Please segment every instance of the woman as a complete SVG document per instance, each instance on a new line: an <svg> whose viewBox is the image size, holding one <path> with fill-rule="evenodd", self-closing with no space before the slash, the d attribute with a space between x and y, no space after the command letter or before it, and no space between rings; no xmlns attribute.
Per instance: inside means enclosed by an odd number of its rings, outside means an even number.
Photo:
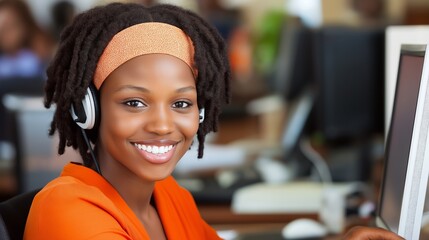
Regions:
<svg viewBox="0 0 429 240"><path fill-rule="evenodd" d="M102 7L98 7L78 16L70 27L63 33L58 53L47 71L48 78L45 103L46 107L57 104L50 134L59 133L59 154L64 153L65 146L71 146L79 150L84 164L72 163L66 165L61 176L45 186L34 199L29 215L24 238L31 239L219 239L215 231L203 221L189 192L178 186L171 174L179 160L190 147L196 134L199 146L198 156L202 157L206 133L217 130L218 117L223 104L229 101L228 83L230 74L225 45L218 33L195 14L174 6L162 5L146 8L141 5L116 3Z"/></svg>
<svg viewBox="0 0 429 240"><path fill-rule="evenodd" d="M26 239L217 239L216 232L202 220L190 194L179 186L170 176L176 164L190 147L196 134L199 141L199 158L203 155L204 138L207 133L216 129L221 106L229 100L228 83L230 74L224 42L217 32L196 15L176 7L164 5L148 8L135 4L113 4L93 9L77 17L71 26L64 31L56 57L48 68L45 105L49 107L55 103L56 109L50 134L59 133L59 154L63 154L66 146L71 146L79 150L84 164L70 163L65 167L61 176L50 183L36 196L29 215L25 235ZM93 88L95 104L99 107L99 115L90 111L84 112L87 102L81 104L88 90ZM85 142L86 134L94 147L94 159L91 155L91 147ZM88 126L89 118L95 118L94 127Z"/></svg>

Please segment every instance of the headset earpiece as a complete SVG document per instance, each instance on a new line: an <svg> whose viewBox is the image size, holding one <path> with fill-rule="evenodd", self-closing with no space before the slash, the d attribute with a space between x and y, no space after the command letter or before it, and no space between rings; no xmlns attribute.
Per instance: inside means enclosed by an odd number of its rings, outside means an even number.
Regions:
<svg viewBox="0 0 429 240"><path fill-rule="evenodd" d="M205 116L205 109L203 108L202 107L199 111L199 121L200 125L204 120Z"/></svg>
<svg viewBox="0 0 429 240"><path fill-rule="evenodd" d="M88 87L87 92L81 103L82 104L82 108L80 108L84 111L78 112L76 111L74 106L72 104L70 111L73 119L80 128L88 130L94 128L96 121L96 117L98 109L96 94L92 87Z"/></svg>

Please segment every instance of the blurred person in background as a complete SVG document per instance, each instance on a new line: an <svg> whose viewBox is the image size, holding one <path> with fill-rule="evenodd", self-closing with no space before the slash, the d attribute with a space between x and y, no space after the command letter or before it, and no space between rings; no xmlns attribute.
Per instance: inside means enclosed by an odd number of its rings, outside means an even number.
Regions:
<svg viewBox="0 0 429 240"><path fill-rule="evenodd" d="M53 42L50 36L42 29L37 24L31 13L29 8L26 3L18 0L0 0L0 143L5 142L16 142L16 130L13 118L11 113L7 111L3 101L5 95L9 94L32 95L41 94L43 89L45 70L47 64L51 57Z"/></svg>
<svg viewBox="0 0 429 240"><path fill-rule="evenodd" d="M55 3L54 3L51 8L52 22L53 25L51 30L53 35L58 42L62 31L67 25L71 23L74 18L76 14L76 8L74 4L72 2L68 1L60 1Z"/></svg>
<svg viewBox="0 0 429 240"><path fill-rule="evenodd" d="M348 18L351 18L346 21L351 24L362 27L372 27L383 26L388 24L386 13L386 4L384 0L350 0L349 3L350 8L353 14Z"/></svg>
<svg viewBox="0 0 429 240"><path fill-rule="evenodd" d="M52 53L52 40L37 24L25 2L14 0L2 0L0 3L0 81L2 78L21 77L42 77L45 69L45 65L48 61Z"/></svg>

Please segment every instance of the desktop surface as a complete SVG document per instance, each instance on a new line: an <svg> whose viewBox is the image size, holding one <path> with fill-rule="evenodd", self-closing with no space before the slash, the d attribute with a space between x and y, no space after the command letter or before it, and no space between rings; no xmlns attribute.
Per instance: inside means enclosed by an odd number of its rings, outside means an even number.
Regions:
<svg viewBox="0 0 429 240"><path fill-rule="evenodd" d="M263 239L278 240L284 240L284 239L281 234L281 231L265 231L267 232L251 233L247 233L241 234L237 236L236 240L259 240Z"/></svg>

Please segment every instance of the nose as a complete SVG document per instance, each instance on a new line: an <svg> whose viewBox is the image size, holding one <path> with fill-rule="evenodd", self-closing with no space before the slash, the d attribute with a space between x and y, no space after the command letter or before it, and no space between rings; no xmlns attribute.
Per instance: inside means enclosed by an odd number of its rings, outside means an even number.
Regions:
<svg viewBox="0 0 429 240"><path fill-rule="evenodd" d="M172 132L174 128L174 122L171 110L169 107L158 106L160 107L154 107L144 116L148 118L147 119L145 126L145 130L148 132L158 135L164 135L168 134Z"/></svg>

